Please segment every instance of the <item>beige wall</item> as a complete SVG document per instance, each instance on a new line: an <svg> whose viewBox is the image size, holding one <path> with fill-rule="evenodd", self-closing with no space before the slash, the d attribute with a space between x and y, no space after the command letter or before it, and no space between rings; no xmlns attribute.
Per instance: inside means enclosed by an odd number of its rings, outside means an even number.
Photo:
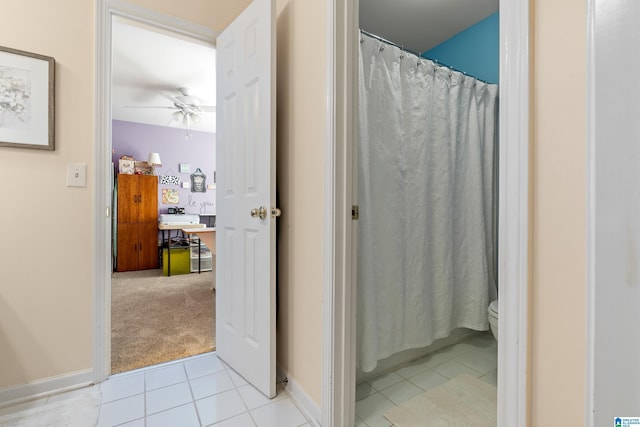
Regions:
<svg viewBox="0 0 640 427"><path fill-rule="evenodd" d="M326 25L325 21L326 5L320 1L296 0L278 0L277 77L277 117L278 165L277 184L279 197L283 212L279 225L279 274L278 363L308 394L320 407L322 387L322 313L324 174L324 153L326 129Z"/></svg>
<svg viewBox="0 0 640 427"><path fill-rule="evenodd" d="M92 173L93 133L93 51L93 4L88 1L47 2L28 0L21 2L12 2L11 11L4 14L0 31L2 45L54 57L56 62L56 151L50 152L10 148L0 149L0 175L3 197L0 213L3 241L12 243L0 246L0 388L28 381L90 368L92 351L92 251L92 194L93 179L89 178L87 188L66 188L65 171L67 162L84 162L89 164L88 172Z"/></svg>
<svg viewBox="0 0 640 427"><path fill-rule="evenodd" d="M533 132L532 185L533 191L532 222L532 305L531 408L532 426L585 425L586 289L586 106L586 3L582 0L534 0L533 98Z"/></svg>
<svg viewBox="0 0 640 427"><path fill-rule="evenodd" d="M251 0L188 0L184 1L168 0L124 0L164 14L173 16L198 24L209 27L219 32L223 30L247 5L251 3Z"/></svg>

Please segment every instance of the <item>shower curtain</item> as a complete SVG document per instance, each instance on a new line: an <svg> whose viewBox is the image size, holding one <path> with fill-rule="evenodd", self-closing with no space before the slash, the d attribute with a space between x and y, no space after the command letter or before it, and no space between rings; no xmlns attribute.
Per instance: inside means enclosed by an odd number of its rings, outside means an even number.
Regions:
<svg viewBox="0 0 640 427"><path fill-rule="evenodd" d="M497 146L497 87L440 66L361 33L359 91L358 194L360 210L358 225L358 365L365 372L373 371L378 361L403 350L428 346L435 340L448 336L453 329L463 327L478 330L488 330L487 307L497 296L496 272Z"/></svg>

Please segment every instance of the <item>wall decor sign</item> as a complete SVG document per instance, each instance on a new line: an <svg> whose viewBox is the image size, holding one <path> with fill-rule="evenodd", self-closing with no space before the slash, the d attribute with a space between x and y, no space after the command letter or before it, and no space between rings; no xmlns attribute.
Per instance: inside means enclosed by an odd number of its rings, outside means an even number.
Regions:
<svg viewBox="0 0 640 427"><path fill-rule="evenodd" d="M54 128L55 116L54 112L55 62L54 58L0 46L0 146L54 150Z"/></svg>
<svg viewBox="0 0 640 427"><path fill-rule="evenodd" d="M160 184L169 185L178 185L179 183L179 179L177 176L171 175L164 175L160 177Z"/></svg>
<svg viewBox="0 0 640 427"><path fill-rule="evenodd" d="M177 189L162 189L162 203L165 204L175 204L179 203L179 193Z"/></svg>
<svg viewBox="0 0 640 427"><path fill-rule="evenodd" d="M196 192L205 193L207 188L206 185L206 175L202 172L200 168L197 168L195 172L190 175L191 181L191 192Z"/></svg>

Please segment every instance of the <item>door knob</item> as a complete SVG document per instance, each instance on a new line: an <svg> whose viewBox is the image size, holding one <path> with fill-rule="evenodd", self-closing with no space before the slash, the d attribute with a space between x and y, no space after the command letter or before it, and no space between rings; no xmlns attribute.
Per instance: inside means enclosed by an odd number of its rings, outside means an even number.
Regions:
<svg viewBox="0 0 640 427"><path fill-rule="evenodd" d="M272 208L271 210L271 214L272 218L276 218L281 216L281 210L278 208Z"/></svg>
<svg viewBox="0 0 640 427"><path fill-rule="evenodd" d="M251 209L251 213L250 213L252 218L258 218L262 220L264 220L267 216L267 210L268 209L263 206L260 207Z"/></svg>

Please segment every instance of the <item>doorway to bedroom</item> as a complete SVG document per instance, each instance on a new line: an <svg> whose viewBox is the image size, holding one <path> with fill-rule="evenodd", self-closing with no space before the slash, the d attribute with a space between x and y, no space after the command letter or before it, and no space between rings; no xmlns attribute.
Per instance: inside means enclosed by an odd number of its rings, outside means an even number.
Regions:
<svg viewBox="0 0 640 427"><path fill-rule="evenodd" d="M111 231L113 273L111 277L111 373L115 374L215 350L215 248L209 248L193 234L185 233L182 229L215 227L215 184L216 176L215 121L215 50L212 44L124 17L114 16L112 23L112 121L111 125L113 212Z"/></svg>

